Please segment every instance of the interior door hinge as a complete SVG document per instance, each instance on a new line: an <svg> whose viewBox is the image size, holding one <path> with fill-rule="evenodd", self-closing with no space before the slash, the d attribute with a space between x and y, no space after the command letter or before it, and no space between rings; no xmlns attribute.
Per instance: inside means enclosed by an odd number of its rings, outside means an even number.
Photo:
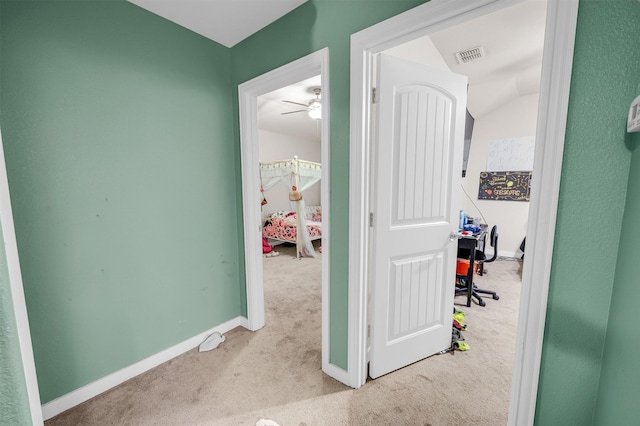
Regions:
<svg viewBox="0 0 640 426"><path fill-rule="evenodd" d="M370 323L367 327L367 337L370 338L371 336L371 327Z"/></svg>
<svg viewBox="0 0 640 426"><path fill-rule="evenodd" d="M369 216L370 222L370 227L373 227L373 220L374 216L373 212L370 212L370 218Z"/></svg>
<svg viewBox="0 0 640 426"><path fill-rule="evenodd" d="M372 104L375 104L376 102L376 88L372 88Z"/></svg>

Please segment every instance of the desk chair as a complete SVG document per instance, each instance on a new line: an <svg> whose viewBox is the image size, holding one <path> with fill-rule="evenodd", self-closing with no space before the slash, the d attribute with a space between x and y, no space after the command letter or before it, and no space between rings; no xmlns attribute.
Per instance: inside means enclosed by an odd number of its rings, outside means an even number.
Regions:
<svg viewBox="0 0 640 426"><path fill-rule="evenodd" d="M493 247L494 251L492 258L486 259L484 252L476 253L476 258L479 264L478 269L482 268L484 263L488 262L492 262L497 259L498 247L498 237L497 226L494 225L490 234L490 245ZM476 284L472 282L472 297L475 298L480 306L484 307L486 303L479 294L491 295L494 300L499 300L499 297L496 292L478 288ZM467 294L468 290L469 280L467 275L456 275L456 288L455 293L456 295L463 294Z"/></svg>
<svg viewBox="0 0 640 426"><path fill-rule="evenodd" d="M498 249L498 236L497 225L494 225L491 230L489 244L493 249L493 253L492 257L487 259L485 250L484 249L480 258L478 269L478 275L481 276L485 273L484 267L484 263L488 263L493 262L497 259ZM479 254L476 254L477 259Z"/></svg>

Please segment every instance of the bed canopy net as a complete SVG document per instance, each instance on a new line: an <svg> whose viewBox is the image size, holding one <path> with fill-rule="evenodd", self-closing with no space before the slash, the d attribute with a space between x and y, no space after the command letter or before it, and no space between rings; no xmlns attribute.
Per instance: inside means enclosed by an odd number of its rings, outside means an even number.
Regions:
<svg viewBox="0 0 640 426"><path fill-rule="evenodd" d="M307 229L307 225L305 217L305 205L302 193L321 180L321 164L309 161L301 160L296 156L292 159L282 160L271 162L260 162L261 191L265 191L281 183L287 186L289 190L289 198L293 205L296 213L296 238L297 256L315 257L315 251L311 242Z"/></svg>

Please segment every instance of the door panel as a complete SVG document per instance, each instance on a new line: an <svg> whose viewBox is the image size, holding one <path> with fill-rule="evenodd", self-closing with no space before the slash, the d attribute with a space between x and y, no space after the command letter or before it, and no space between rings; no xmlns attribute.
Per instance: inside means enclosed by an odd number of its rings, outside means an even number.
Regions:
<svg viewBox="0 0 640 426"><path fill-rule="evenodd" d="M447 162L449 152L443 151L442 142L449 143L449 129L451 125L452 101L434 88L415 85L408 85L397 88L394 101L396 106L395 115L398 119L394 141L393 202L395 224L410 221L422 222L426 219L434 219L443 220L446 216L446 192L441 190L445 184L442 180L443 163ZM427 127L429 119L431 124Z"/></svg>
<svg viewBox="0 0 640 426"><path fill-rule="evenodd" d="M438 304L440 290L435 284L438 278L443 272L443 257L439 255L427 255L408 259L399 259L391 261L389 292L390 317L388 334L390 344L398 339L418 333L436 324L436 320L443 308Z"/></svg>
<svg viewBox="0 0 640 426"><path fill-rule="evenodd" d="M455 274L456 244L449 239L450 232L458 230L458 190L460 183L466 102L466 77L430 69L425 66L379 54L378 65L378 89L376 146L374 204L373 208L375 220L372 232L372 297L370 375L374 378L429 356L450 346Z"/></svg>

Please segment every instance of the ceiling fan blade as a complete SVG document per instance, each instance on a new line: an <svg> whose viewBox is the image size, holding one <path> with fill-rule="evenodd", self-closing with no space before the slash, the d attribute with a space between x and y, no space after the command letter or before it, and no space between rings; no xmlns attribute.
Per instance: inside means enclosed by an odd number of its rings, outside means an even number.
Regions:
<svg viewBox="0 0 640 426"><path fill-rule="evenodd" d="M290 114L302 112L307 112L307 110L296 110L298 111L294 111L281 113L281 115L285 115Z"/></svg>
<svg viewBox="0 0 640 426"><path fill-rule="evenodd" d="M306 104L304 104L296 102L285 100L281 101L284 102L289 103L305 107L306 108L309 106Z"/></svg>

